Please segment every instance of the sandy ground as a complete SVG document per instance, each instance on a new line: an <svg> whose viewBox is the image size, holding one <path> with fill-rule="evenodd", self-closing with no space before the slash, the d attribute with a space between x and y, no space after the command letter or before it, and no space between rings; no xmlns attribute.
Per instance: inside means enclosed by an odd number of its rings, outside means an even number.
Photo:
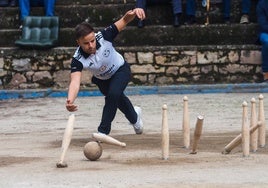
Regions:
<svg viewBox="0 0 268 188"><path fill-rule="evenodd" d="M80 98L76 101L80 108L76 113L76 120L72 140L66 156L67 168L56 168L56 164L60 158L62 138L69 114L65 109L65 98L49 98L12 100L8 101L0 101L1 114L0 119L1 130L0 135L0 187L18 188L31 187L47 188L88 187L113 187L117 188L124 187L158 187L207 187L268 187L268 147L258 148L258 152L250 153L250 157L243 157L241 145L225 156L221 153L226 145L241 132L242 118L242 101L248 101L248 113L250 118L250 98L255 97L258 105L258 93L242 93L240 94L213 94L187 95L189 99L189 108L191 135L193 135L197 115L204 114L204 121L203 130L196 155L189 154L191 150L183 148L182 123L183 95L156 95L130 96L133 104L141 106L143 110L144 134L136 135L122 113L118 111L112 129L111 136L127 144L125 148L102 144L103 153L99 161L88 161L83 154L83 148L86 143L92 140L91 135L96 129L99 123L102 107L104 102L103 97L90 97ZM162 160L161 142L162 104L168 104L168 121L170 136L170 154L168 160ZM264 94L264 107L268 106L268 94Z"/></svg>

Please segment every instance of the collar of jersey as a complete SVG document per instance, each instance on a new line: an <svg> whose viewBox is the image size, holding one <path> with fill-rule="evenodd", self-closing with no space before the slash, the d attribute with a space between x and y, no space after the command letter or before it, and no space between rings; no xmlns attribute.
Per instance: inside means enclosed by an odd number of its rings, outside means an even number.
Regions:
<svg viewBox="0 0 268 188"><path fill-rule="evenodd" d="M89 54L83 51L83 50L80 46L79 50L82 55L84 58L88 58L91 54ZM97 40L96 42L96 49L98 50L101 46L99 42Z"/></svg>

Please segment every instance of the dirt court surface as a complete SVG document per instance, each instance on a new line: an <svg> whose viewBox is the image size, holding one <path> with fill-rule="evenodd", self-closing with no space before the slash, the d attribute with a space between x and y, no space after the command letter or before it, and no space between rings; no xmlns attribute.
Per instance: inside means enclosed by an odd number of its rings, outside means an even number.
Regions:
<svg viewBox="0 0 268 188"><path fill-rule="evenodd" d="M242 120L242 104L244 100L248 102L248 115L250 119L250 101L252 97L256 97L256 106L258 111L258 93L240 93L238 94L203 94L187 95L189 99L189 109L191 132L191 139L194 131L197 115L202 114L204 118L203 130L196 155L189 154L191 150L183 148L182 123L183 95L153 95L133 96L129 97L135 105L141 106L143 110L144 134L136 135L124 116L119 110L112 126L111 136L127 144L125 148L102 144L103 150L101 158L97 161L89 161L84 157L83 148L86 143L92 140L91 134L95 132L100 121L104 97L89 97L79 98L76 102L80 109L75 113L76 119L72 140L65 159L68 164L68 168L56 168L56 164L59 160L61 152L61 142L69 114L65 109L65 98L51 98L27 99L0 101L1 114L0 119L1 130L0 135L0 187L15 188L34 187L43 188L79 187L102 188L123 188L127 187L136 188L180 187L184 188L197 187L201 188L214 187L234 188L239 187L268 187L268 147L260 148L255 153L251 152L249 157L243 157L241 144L229 154L224 156L221 152L226 145L241 132ZM168 160L162 160L161 142L162 104L168 104L168 121L170 137L170 154ZM264 93L264 109L268 108L268 94Z"/></svg>

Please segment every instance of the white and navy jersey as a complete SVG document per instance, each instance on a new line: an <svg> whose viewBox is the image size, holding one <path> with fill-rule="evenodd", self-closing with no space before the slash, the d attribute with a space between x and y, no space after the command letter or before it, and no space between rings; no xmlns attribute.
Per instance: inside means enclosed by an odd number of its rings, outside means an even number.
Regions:
<svg viewBox="0 0 268 188"><path fill-rule="evenodd" d="M71 72L82 71L83 68L90 70L94 76L100 79L105 80L111 78L114 73L124 64L124 60L122 56L115 49L113 45L113 41L114 39L117 35L119 33L117 27L113 24L103 30L96 33L95 32L96 42L96 53L94 54L88 54L83 51L81 47L78 47L73 57L71 65Z"/></svg>

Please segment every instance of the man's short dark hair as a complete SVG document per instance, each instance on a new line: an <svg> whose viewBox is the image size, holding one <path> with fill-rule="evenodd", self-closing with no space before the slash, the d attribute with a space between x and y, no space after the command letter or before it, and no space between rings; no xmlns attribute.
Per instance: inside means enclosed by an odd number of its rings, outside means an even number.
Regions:
<svg viewBox="0 0 268 188"><path fill-rule="evenodd" d="M75 27L75 35L76 39L79 39L80 37L84 37L92 32L94 32L94 28L87 22L83 22L79 24Z"/></svg>

